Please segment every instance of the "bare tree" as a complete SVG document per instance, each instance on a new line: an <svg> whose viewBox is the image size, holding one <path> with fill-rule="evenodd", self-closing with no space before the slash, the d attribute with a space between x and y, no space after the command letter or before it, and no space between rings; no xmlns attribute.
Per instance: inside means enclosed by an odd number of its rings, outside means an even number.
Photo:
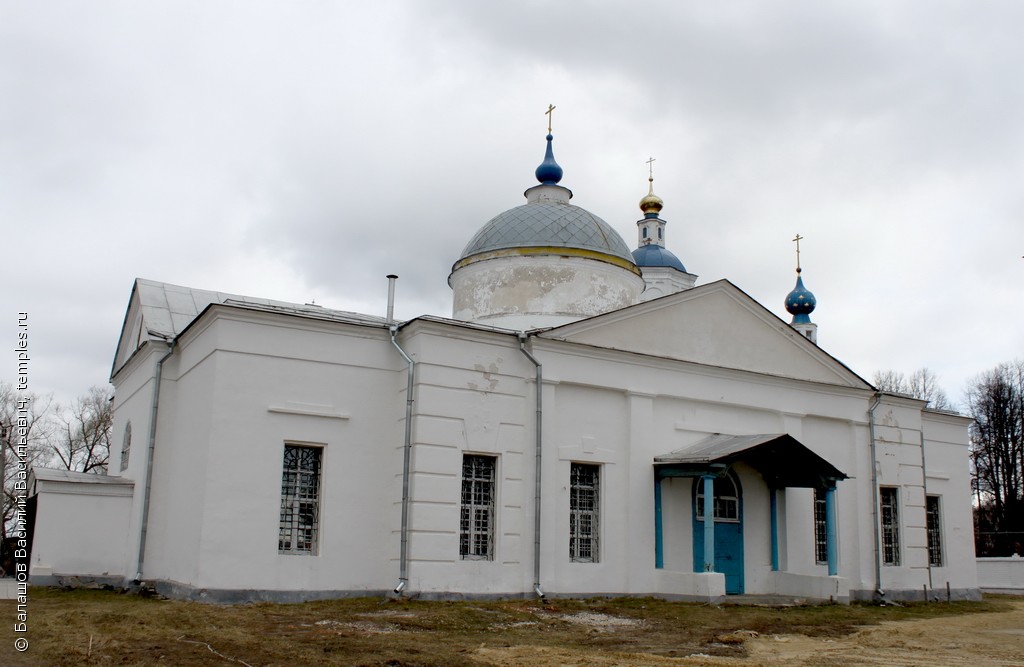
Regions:
<svg viewBox="0 0 1024 667"><path fill-rule="evenodd" d="M941 410L949 410L953 407L944 391L938 384L938 376L928 368L921 368L906 376L902 372L891 370L877 371L873 376L873 383L881 391L903 394L928 402L928 407Z"/></svg>
<svg viewBox="0 0 1024 667"><path fill-rule="evenodd" d="M1006 555L1020 550L1019 542L1024 542L1024 361L1002 364L976 377L967 387L966 398L974 423L971 429L971 449L973 481L977 504L977 543L979 554Z"/></svg>
<svg viewBox="0 0 1024 667"><path fill-rule="evenodd" d="M71 471L106 474L109 457L112 419L111 398L111 389L94 386L66 406L59 406L56 420L58 424L51 439L51 450L62 467Z"/></svg>
<svg viewBox="0 0 1024 667"><path fill-rule="evenodd" d="M0 530L4 544L13 524L18 497L26 495L27 489L18 487L26 482L24 473L33 466L45 460L48 448L51 411L51 398L17 390L9 382L0 382L0 461L0 476L2 480L2 494Z"/></svg>

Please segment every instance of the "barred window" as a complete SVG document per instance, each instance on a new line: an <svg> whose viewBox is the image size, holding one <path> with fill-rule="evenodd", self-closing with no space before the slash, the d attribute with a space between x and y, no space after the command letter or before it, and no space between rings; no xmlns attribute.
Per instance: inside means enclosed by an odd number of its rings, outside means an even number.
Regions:
<svg viewBox="0 0 1024 667"><path fill-rule="evenodd" d="M739 497L736 483L731 473L714 479L713 483L714 497L714 519L718 521L739 522ZM695 481L696 487L696 508L697 520L704 521L704 480L698 477Z"/></svg>
<svg viewBox="0 0 1024 667"><path fill-rule="evenodd" d="M939 567L943 565L941 528L940 500L939 496L926 496L926 523L928 543L929 565Z"/></svg>
<svg viewBox="0 0 1024 667"><path fill-rule="evenodd" d="M570 474L570 531L569 550L570 560L574 562L599 562L599 488L600 466L576 463L572 463Z"/></svg>
<svg viewBox="0 0 1024 667"><path fill-rule="evenodd" d="M122 472L126 470L128 466L130 458L130 453L132 430L131 423L130 421L126 424L124 433L120 461L120 471Z"/></svg>
<svg viewBox="0 0 1024 667"><path fill-rule="evenodd" d="M460 527L460 557L465 560L493 560L494 524L495 457L465 454L463 458Z"/></svg>
<svg viewBox="0 0 1024 667"><path fill-rule="evenodd" d="M279 535L279 553L288 554L305 554L316 555L318 547L319 505L322 448L286 444L284 450Z"/></svg>
<svg viewBox="0 0 1024 667"><path fill-rule="evenodd" d="M900 565L900 544L899 523L898 488L880 488L880 496L881 510L882 556L883 564L896 566Z"/></svg>
<svg viewBox="0 0 1024 667"><path fill-rule="evenodd" d="M814 507L815 560L817 564L828 564L827 528L826 490L814 488Z"/></svg>

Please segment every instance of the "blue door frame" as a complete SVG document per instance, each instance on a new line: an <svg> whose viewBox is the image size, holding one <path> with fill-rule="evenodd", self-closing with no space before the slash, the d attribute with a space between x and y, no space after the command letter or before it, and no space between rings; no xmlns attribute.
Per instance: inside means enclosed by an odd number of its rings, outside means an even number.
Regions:
<svg viewBox="0 0 1024 667"><path fill-rule="evenodd" d="M712 507L727 506L735 497L735 518L715 518L714 523L714 571L725 574L726 594L742 594L744 590L743 515L742 493L738 478L731 472L714 480L714 487L713 491L716 502L711 503ZM693 559L695 572L705 571L704 556L705 521L697 518L698 492L702 487L702 480L698 477L694 482L692 497ZM735 496L724 497L734 491L730 486L735 488ZM732 513L727 509L723 508L726 514Z"/></svg>

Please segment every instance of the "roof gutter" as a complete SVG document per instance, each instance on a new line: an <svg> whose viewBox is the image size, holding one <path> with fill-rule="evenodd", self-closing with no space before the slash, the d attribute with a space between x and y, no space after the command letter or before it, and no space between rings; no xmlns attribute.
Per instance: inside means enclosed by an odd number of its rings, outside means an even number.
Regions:
<svg viewBox="0 0 1024 667"><path fill-rule="evenodd" d="M136 585L143 580L145 552L147 541L149 513L151 500L151 491L153 472L153 465L157 428L157 422L163 364L173 354L177 338L166 339L167 351L157 362L155 371L154 384L151 405L151 414L147 453L147 464L145 482L143 489L144 496L139 539L139 546L137 558L137 571L135 577Z"/></svg>
<svg viewBox="0 0 1024 667"><path fill-rule="evenodd" d="M540 582L541 526L541 509L542 487L541 483L542 461L542 417L543 413L542 390L542 364L524 347L528 336L523 332L519 332L518 336L521 352L534 364L536 371L535 391L536 397L536 424L535 443L536 457L535 461L534 538L534 592L539 598L544 599L545 595L541 588Z"/></svg>
<svg viewBox="0 0 1024 667"><path fill-rule="evenodd" d="M400 538L400 580L394 589L394 593L401 595L408 585L408 534L409 496L411 461L411 423L413 408L413 390L414 384L415 362L403 349L398 343L396 337L398 329L397 324L391 324L389 330L392 344L408 364L406 396L405 429L404 435L403 452L402 495Z"/></svg>

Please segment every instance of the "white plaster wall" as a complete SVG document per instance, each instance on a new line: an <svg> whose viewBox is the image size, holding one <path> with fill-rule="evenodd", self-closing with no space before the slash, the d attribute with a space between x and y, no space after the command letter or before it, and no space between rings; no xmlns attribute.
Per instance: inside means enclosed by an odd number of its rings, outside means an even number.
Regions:
<svg viewBox="0 0 1024 667"><path fill-rule="evenodd" d="M112 413L113 444L108 475L134 480L135 484L127 526L128 533L127 544L120 556L121 568L127 580L134 579L137 569L137 557L143 505L143 490L146 474L152 407L153 387L156 363L166 352L166 345L155 343L144 348L124 366L112 380L115 389ZM125 471L120 471L121 450L125 426L129 421L132 426L132 442L128 465ZM104 523L110 523L110 529L115 529L121 519L115 515L102 515L98 520Z"/></svg>
<svg viewBox="0 0 1024 667"><path fill-rule="evenodd" d="M172 370L161 404L151 516L146 578L171 580L198 588L289 590L376 590L392 587L397 580L397 539L383 527L398 524L401 460L402 409L405 365L384 332L311 322L304 328L281 328L272 316L248 316L252 323L229 314L214 318L202 335L184 342ZM317 556L277 554L282 459L285 442L323 446L320 546Z"/></svg>
<svg viewBox="0 0 1024 667"><path fill-rule="evenodd" d="M455 319L520 330L558 325L636 304L644 287L643 278L625 268L599 260L571 256L549 255L527 256L497 256L456 269L450 278L453 294L453 315Z"/></svg>
<svg viewBox="0 0 1024 667"><path fill-rule="evenodd" d="M1012 557L992 558L978 558L976 562L978 583L984 589L1017 593L1024 592L1024 559L1019 556Z"/></svg>
<svg viewBox="0 0 1024 667"><path fill-rule="evenodd" d="M203 588L293 590L382 590L397 583L406 366L383 330L312 323L222 309L194 327L165 367L146 575ZM542 588L551 593L693 594L693 585L715 591L718 582L692 572L691 479L663 481L665 569L654 568L653 458L715 434L789 433L852 477L840 483L837 498L841 576L852 591L874 589L874 512L867 416L871 395L868 390L757 374L535 339L530 348L544 365ZM511 336L418 320L402 329L399 341L418 362L414 401L409 557L410 590L426 593L506 594L533 589L534 369ZM924 488L943 495L949 563L937 576L970 588L970 576L958 574L972 557L969 499L955 500L966 488L963 424L955 418L927 418L928 478L921 473L920 402L891 400L877 408L880 483L900 487L904 564L883 571L885 588L919 590L928 577L924 532ZM285 441L324 446L321 550L318 556L281 556L276 547L282 451ZM461 459L465 452L496 455L498 462L495 561L461 561L458 552ZM600 563L570 563L568 555L568 481L572 461L602 464ZM747 592L775 592L780 578L770 573L769 494L757 472L738 465L743 494ZM782 565L792 575L786 586L826 573L814 560L811 491L790 488L779 496ZM148 408L147 384L154 359L119 381L115 421L133 419L133 471Z"/></svg>
<svg viewBox="0 0 1024 667"><path fill-rule="evenodd" d="M532 590L533 563L534 400L533 365L522 355L514 338L490 334L481 336L416 323L403 332L403 344L418 363L414 410L409 549L409 589L434 594L453 592L476 594L507 594ZM459 554L459 528L462 457L466 453L496 456L496 496L494 561L462 560Z"/></svg>
<svg viewBox="0 0 1024 667"><path fill-rule="evenodd" d="M33 535L30 576L73 575L124 576L123 557L129 543L129 521L131 509L131 495L122 495L122 489L106 490L90 483L88 493L75 493L65 484L40 482L35 528Z"/></svg>

